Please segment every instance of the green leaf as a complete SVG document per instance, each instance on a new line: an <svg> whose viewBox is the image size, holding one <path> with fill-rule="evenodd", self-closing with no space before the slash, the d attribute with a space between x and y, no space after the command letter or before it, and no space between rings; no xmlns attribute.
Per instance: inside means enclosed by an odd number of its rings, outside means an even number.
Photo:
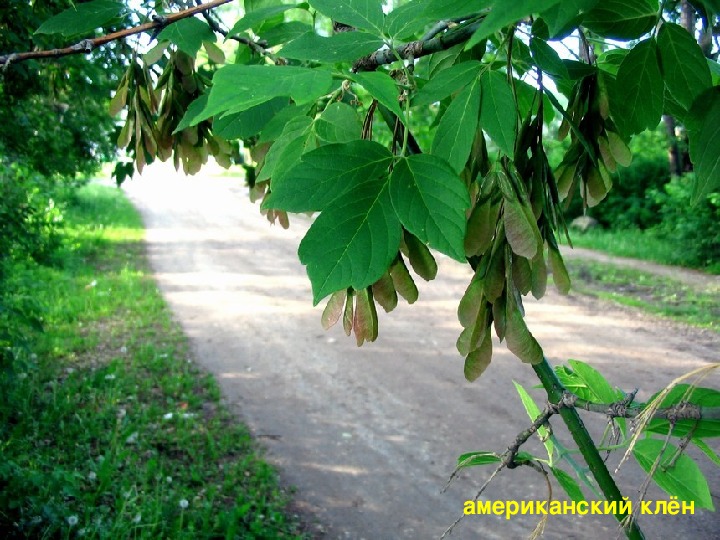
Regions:
<svg viewBox="0 0 720 540"><path fill-rule="evenodd" d="M393 155L383 146L373 141L356 140L343 144L329 144L311 151L304 155L301 161L284 176L272 182L272 193L264 204L265 207L293 212L306 212L323 210L333 201L348 191L368 180L374 181L386 177Z"/></svg>
<svg viewBox="0 0 720 540"><path fill-rule="evenodd" d="M394 80L384 72L378 71L377 72L357 73L351 76L352 80L364 87L367 92L380 103L386 107L396 115L400 120L404 122L404 116L398 101L398 89Z"/></svg>
<svg viewBox="0 0 720 540"><path fill-rule="evenodd" d="M118 16L125 8L123 3L110 0L96 0L91 2L77 4L46 20L34 33L39 34L61 34L65 36L73 36L90 33Z"/></svg>
<svg viewBox="0 0 720 540"><path fill-rule="evenodd" d="M597 5L599 0L564 0L553 6L544 12L543 17L548 27L550 38L562 38L572 31L577 24L581 21L585 13L592 9Z"/></svg>
<svg viewBox="0 0 720 540"><path fill-rule="evenodd" d="M633 450L633 456L648 475L654 463L663 451L660 463L652 477L659 487L672 496L676 497L682 501L694 501L698 507L714 510L714 508L707 481L697 464L687 454L682 454L675 460L673 465L669 467L678 450L674 445L668 444L663 453L664 440L656 439L640 439L636 444Z"/></svg>
<svg viewBox="0 0 720 540"><path fill-rule="evenodd" d="M637 44L627 55L620 66L612 89L610 109L616 123L624 135L632 135L648 129L656 128L662 115L664 98L663 94L664 85L657 58L657 48L654 40L648 39Z"/></svg>
<svg viewBox="0 0 720 540"><path fill-rule="evenodd" d="M665 408L678 404L681 400L703 407L720 407L720 392L714 389L700 387L692 388L686 384L678 384L670 390L659 406ZM701 438L720 437L720 420L714 419L702 419L698 422L694 420L677 420L672 428L672 434L679 437L690 434L694 437ZM654 419L647 425L646 430L651 432L665 434L669 432L671 426L669 421L662 419Z"/></svg>
<svg viewBox="0 0 720 540"><path fill-rule="evenodd" d="M442 19L451 19L476 14L489 7L496 1L494 0L445 0L441 2L435 1L426 2L427 5L424 10L424 15L437 20Z"/></svg>
<svg viewBox="0 0 720 540"><path fill-rule="evenodd" d="M244 111L280 96L292 98L297 104L308 103L329 92L332 84L332 76L328 71L292 66L245 65L233 64L221 67L215 74L206 107L197 114L191 115L187 111L182 120L183 124L191 126L215 115Z"/></svg>
<svg viewBox="0 0 720 540"><path fill-rule="evenodd" d="M573 477L563 470L556 467L549 467L559 484L570 498L573 501L577 502L586 500L579 485Z"/></svg>
<svg viewBox="0 0 720 540"><path fill-rule="evenodd" d="M191 123L192 118L201 114L203 110L207 107L207 103L209 96L208 94L202 94L188 105L185 114L173 132L173 134L179 133L181 131L194 124Z"/></svg>
<svg viewBox="0 0 720 540"><path fill-rule="evenodd" d="M388 14L385 20L385 25L386 33L392 38L396 40L404 41L413 37L420 32L424 30L427 25L436 21L436 18L428 15L422 10L426 5L430 3L429 0L410 1L409 2L394 9Z"/></svg>
<svg viewBox="0 0 720 540"><path fill-rule="evenodd" d="M307 9L308 4L304 2L296 5L280 5L261 8L250 12L240 19L239 19L228 33L228 37L231 37L254 27L268 19L285 12L287 10L296 8Z"/></svg>
<svg viewBox="0 0 720 540"><path fill-rule="evenodd" d="M281 183L282 172L290 169L300 158L312 133L311 128L312 120L306 116L300 116L289 121L281 134L267 152L258 176L257 181L263 181L272 178L273 186L275 181Z"/></svg>
<svg viewBox="0 0 720 540"><path fill-rule="evenodd" d="M683 28L673 23L664 23L659 30L657 39L661 66L664 74L666 87L676 101L689 110L692 104L698 96L712 85L712 79L708 63L700 47L691 34Z"/></svg>
<svg viewBox="0 0 720 540"><path fill-rule="evenodd" d="M327 107L315 122L315 132L321 140L327 143L343 143L355 140L360 137L362 129L362 123L356 109L342 102L333 102Z"/></svg>
<svg viewBox="0 0 720 540"><path fill-rule="evenodd" d="M693 438L692 441L716 466L720 467L720 456L706 443L700 439Z"/></svg>
<svg viewBox="0 0 720 540"><path fill-rule="evenodd" d="M519 395L525 409L531 421L534 422L542 414L540 409L524 387L515 381L512 381ZM548 454L548 458L552 461L554 450L554 445L550 437L550 433L547 427L542 426L537 429L537 434L543 443Z"/></svg>
<svg viewBox="0 0 720 540"><path fill-rule="evenodd" d="M561 0L517 0L510 2L503 0L494 0L492 8L465 46L466 51L471 48L482 40L488 37L497 31L516 22L521 20L534 13L541 13L558 3Z"/></svg>
<svg viewBox="0 0 720 540"><path fill-rule="evenodd" d="M288 106L288 98L277 97L267 102L239 113L234 113L225 115L219 118L214 119L213 124L213 133L225 139L245 139L257 135L278 112Z"/></svg>
<svg viewBox="0 0 720 540"><path fill-rule="evenodd" d="M541 70L555 78L565 79L569 78L568 70L563 63L558 53L544 40L533 37L530 43L530 48L534 60L536 64Z"/></svg>
<svg viewBox="0 0 720 540"><path fill-rule="evenodd" d="M381 36L384 24L384 18L381 0L345 0L341 2L334 0L313 0L311 3L315 8L331 19L357 28L369 31Z"/></svg>
<svg viewBox="0 0 720 540"><path fill-rule="evenodd" d="M268 47L272 47L285 44L313 30L311 26L305 23L298 21L289 21L277 25L262 31L260 37L267 42Z"/></svg>
<svg viewBox="0 0 720 540"><path fill-rule="evenodd" d="M167 26L160 32L157 38L160 42L165 41L169 41L176 45L178 49L192 57L196 56L204 41L215 42L216 36L207 23L193 17L189 17Z"/></svg>
<svg viewBox="0 0 720 540"><path fill-rule="evenodd" d="M485 71L481 76L481 85L482 93L480 115L480 123L481 127L504 153L512 158L514 154L515 142L517 134L517 124L516 107L512 92L504 74L497 71Z"/></svg>
<svg viewBox="0 0 720 540"><path fill-rule="evenodd" d="M392 203L403 226L423 242L458 261L465 262L464 241L466 222L465 211L469 206L469 196L465 185L456 173L440 158L426 154L415 154L397 161L393 169L390 184L390 191Z"/></svg>
<svg viewBox="0 0 720 540"><path fill-rule="evenodd" d="M690 156L695 168L695 180L693 186L692 202L696 203L709 194L720 189L720 92L712 91L699 96L698 100L703 116L698 128L689 131L689 146Z"/></svg>
<svg viewBox="0 0 720 540"><path fill-rule="evenodd" d="M412 106L422 106L441 101L447 97L460 90L476 79L479 73L481 64L475 60L468 60L470 61L461 62L439 72L429 80L427 84L421 89L417 93L412 102Z"/></svg>
<svg viewBox="0 0 720 540"><path fill-rule="evenodd" d="M338 290L349 287L360 290L376 282L385 272L397 255L401 237L401 227L390 200L387 178L366 177L337 199L318 216L301 242L298 253L301 262L307 266L307 270L312 286L315 305L324 297Z"/></svg>
<svg viewBox="0 0 720 540"><path fill-rule="evenodd" d="M476 452L471 452L463 454L458 457L458 463L457 468L459 469L468 467L479 466L496 463L500 463L501 459L496 453L483 451Z"/></svg>
<svg viewBox="0 0 720 540"><path fill-rule="evenodd" d="M478 79L474 79L469 85L454 98L443 115L435 134L431 153L445 158L458 174L464 169L471 150L478 126L480 105L480 87Z"/></svg>
<svg viewBox="0 0 720 540"><path fill-rule="evenodd" d="M593 396L590 400L595 402L608 404L612 403L621 397L621 396L598 371L586 363L576 360L569 360L568 363L573 371L584 383Z"/></svg>
<svg viewBox="0 0 720 540"><path fill-rule="evenodd" d="M623 40L637 39L651 30L657 21L659 9L658 1L648 0L602 0L596 7L586 14L583 20L583 25L592 31L604 37Z"/></svg>
<svg viewBox="0 0 720 540"><path fill-rule="evenodd" d="M351 62L377 50L382 46L383 42L379 37L360 31L338 33L328 37L322 37L311 31L290 42L282 48L278 55L287 58L301 60L312 60L331 63L346 62Z"/></svg>

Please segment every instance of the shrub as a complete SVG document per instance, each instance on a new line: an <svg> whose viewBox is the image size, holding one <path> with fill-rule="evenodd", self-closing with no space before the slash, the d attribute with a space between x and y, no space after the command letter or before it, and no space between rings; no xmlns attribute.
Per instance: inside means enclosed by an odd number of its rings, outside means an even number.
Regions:
<svg viewBox="0 0 720 540"><path fill-rule="evenodd" d="M652 189L649 193L659 210L658 215L660 222L652 230L667 242L672 242L683 255L684 263L690 266L714 268L720 266L720 193L712 193L695 205L691 205L692 173L680 178L675 178L661 188Z"/></svg>

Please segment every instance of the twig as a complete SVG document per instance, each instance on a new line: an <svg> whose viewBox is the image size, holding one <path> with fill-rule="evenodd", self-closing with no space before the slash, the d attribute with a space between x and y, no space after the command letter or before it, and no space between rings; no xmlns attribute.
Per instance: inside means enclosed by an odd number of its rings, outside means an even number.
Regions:
<svg viewBox="0 0 720 540"><path fill-rule="evenodd" d="M162 28L178 21L220 6L234 0L212 0L212 1L172 14L154 19L153 21L91 39L84 39L79 42L64 48L23 52L0 55L0 66L7 66L11 62L19 62L33 59L54 58L77 54L87 54L99 46L134 35Z"/></svg>
<svg viewBox="0 0 720 540"><path fill-rule="evenodd" d="M457 27L430 39L421 39L393 48L381 49L356 61L353 65L352 72L375 71L379 66L392 63L400 59L419 58L439 51L448 49L469 39L479 26L483 19L479 19Z"/></svg>

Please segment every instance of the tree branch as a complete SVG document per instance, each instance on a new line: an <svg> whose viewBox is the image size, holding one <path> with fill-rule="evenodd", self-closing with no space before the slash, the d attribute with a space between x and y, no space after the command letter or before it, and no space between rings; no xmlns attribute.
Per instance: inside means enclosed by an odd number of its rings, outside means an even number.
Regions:
<svg viewBox="0 0 720 540"><path fill-rule="evenodd" d="M373 71L382 65L389 64L401 59L417 58L437 52L448 49L469 39L479 26L483 18L479 18L429 39L420 39L392 49L382 49L358 60L353 65L351 72Z"/></svg>
<svg viewBox="0 0 720 540"><path fill-rule="evenodd" d="M643 412L643 407L631 407L629 402L625 400L607 404L599 404L582 399L569 392L564 392L561 405L565 407L572 407L614 418L635 418ZM684 401L682 401L670 407L658 409L652 415L651 419L663 419L673 422L685 420L720 419L720 407L704 407Z"/></svg>
<svg viewBox="0 0 720 540"><path fill-rule="evenodd" d="M234 0L212 0L212 1L163 17L157 17L154 21L91 39L84 39L79 42L64 48L15 53L0 55L0 66L6 66L13 62L19 62L33 59L54 58L77 54L88 54L94 49L107 43L125 38L129 36L163 28L178 21L220 6Z"/></svg>

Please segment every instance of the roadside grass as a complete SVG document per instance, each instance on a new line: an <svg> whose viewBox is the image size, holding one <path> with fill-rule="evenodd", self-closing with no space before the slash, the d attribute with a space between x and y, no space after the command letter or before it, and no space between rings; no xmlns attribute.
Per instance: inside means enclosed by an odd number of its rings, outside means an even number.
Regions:
<svg viewBox="0 0 720 540"><path fill-rule="evenodd" d="M683 241L673 242L667 239L659 237L651 232L640 230L615 230L591 229L584 232L572 230L571 235L573 246L597 250L613 255L651 261L667 265L686 266L685 246ZM703 271L714 274L720 274L720 264L715 264L702 268Z"/></svg>
<svg viewBox="0 0 720 540"><path fill-rule="evenodd" d="M32 337L30 350L18 355L12 366L0 367L0 538L154 538L191 539L205 538L250 539L303 538L297 519L288 515L289 495L279 487L275 471L262 460L248 432L223 405L217 383L189 359L188 343L171 316L150 276L142 243L143 232L139 216L118 190L92 184L76 193L65 212L64 246L56 252L54 266L18 265L12 276L17 293L30 295L43 305L44 331Z"/></svg>
<svg viewBox="0 0 720 540"><path fill-rule="evenodd" d="M572 289L579 293L634 307L684 323L720 332L720 290L712 286L704 288L688 285L673 279L658 276L637 270L617 267L612 265L579 259L567 259L565 262L572 281Z"/></svg>

